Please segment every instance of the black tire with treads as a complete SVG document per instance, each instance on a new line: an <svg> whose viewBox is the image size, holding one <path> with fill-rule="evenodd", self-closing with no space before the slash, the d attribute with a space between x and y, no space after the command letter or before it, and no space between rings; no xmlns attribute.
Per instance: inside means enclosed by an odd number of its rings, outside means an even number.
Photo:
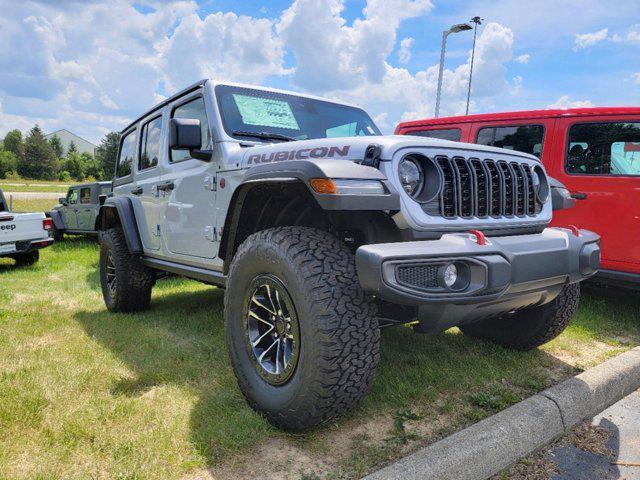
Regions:
<svg viewBox="0 0 640 480"><path fill-rule="evenodd" d="M526 309L507 316L485 320L461 326L460 328L464 334L486 340L519 350L529 350L545 344L562 333L569 324L579 305L580 293L580 284L565 285L559 295L552 301L542 306Z"/></svg>
<svg viewBox="0 0 640 480"><path fill-rule="evenodd" d="M33 251L14 255L12 258L16 261L16 265L22 267L29 266L33 265L38 262L39 258L39 253L38 249Z"/></svg>
<svg viewBox="0 0 640 480"><path fill-rule="evenodd" d="M225 323L227 344L231 362L241 390L250 405L278 427L292 431L302 431L339 417L355 407L371 387L379 360L379 332L376 306L366 297L359 284L356 273L354 256L336 237L324 231L305 227L277 227L250 235L240 246L231 263L225 294ZM245 300L252 281L261 274L274 275L284 284L294 303L300 330L300 354L294 372L285 384L274 386L262 379L251 360L252 353L246 347L244 323Z"/></svg>
<svg viewBox="0 0 640 480"><path fill-rule="evenodd" d="M100 253L99 266L102 291L106 306L111 312L133 312L149 309L152 288L155 282L155 274L153 270L143 265L138 258L129 252L124 234L120 227L114 227L103 232L100 236ZM112 296L107 286L106 275L106 261L110 251L115 262L116 280L116 293Z"/></svg>

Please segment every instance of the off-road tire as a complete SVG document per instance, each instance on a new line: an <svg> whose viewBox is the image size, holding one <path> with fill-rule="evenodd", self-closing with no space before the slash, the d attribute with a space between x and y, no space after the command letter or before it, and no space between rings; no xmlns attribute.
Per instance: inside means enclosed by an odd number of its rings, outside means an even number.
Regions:
<svg viewBox="0 0 640 480"><path fill-rule="evenodd" d="M251 407L265 416L273 424L288 431L303 431L341 416L356 406L371 387L379 361L379 332L376 306L364 294L357 278L354 256L336 237L323 231L305 227L277 227L250 235L240 246L231 263L225 295L225 317L226 339L231 362L241 390ZM253 280L264 274L273 275L281 281L293 301L299 325L300 351L294 371L284 384L275 386L262 379L251 359L252 352L247 348L243 321L245 300Z"/></svg>
<svg viewBox="0 0 640 480"><path fill-rule="evenodd" d="M459 327L464 334L489 341L519 350L529 350L540 346L560 335L569 324L579 305L580 293L579 283L565 285L559 295L552 301L545 305L524 310L505 316L472 323Z"/></svg>
<svg viewBox="0 0 640 480"><path fill-rule="evenodd" d="M155 282L155 274L153 270L143 265L138 258L129 252L123 231L119 226L105 231L101 237L99 266L102 291L105 303L108 309L113 312L132 312L145 310L149 308L152 288ZM107 284L107 264L110 253L115 269L115 289L112 293Z"/></svg>
<svg viewBox="0 0 640 480"><path fill-rule="evenodd" d="M38 249L33 251L19 254L17 254L11 257L16 261L16 265L20 267L24 267L33 265L38 262L39 258L39 253Z"/></svg>

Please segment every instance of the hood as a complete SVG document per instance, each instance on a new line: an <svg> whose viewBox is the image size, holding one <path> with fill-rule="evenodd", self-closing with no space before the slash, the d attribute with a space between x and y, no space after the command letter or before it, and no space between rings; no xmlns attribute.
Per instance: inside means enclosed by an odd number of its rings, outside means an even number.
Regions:
<svg viewBox="0 0 640 480"><path fill-rule="evenodd" d="M457 142L426 137L421 137L405 135L391 135L387 136L368 136L327 138L258 145L244 149L240 153L240 161L241 167L248 167L268 163L291 160L338 159L355 161L363 159L368 146L374 144L379 146L381 150L381 160L391 160L398 151L404 149L427 148L464 150L522 157L531 160L540 161L534 156L519 152L481 145Z"/></svg>

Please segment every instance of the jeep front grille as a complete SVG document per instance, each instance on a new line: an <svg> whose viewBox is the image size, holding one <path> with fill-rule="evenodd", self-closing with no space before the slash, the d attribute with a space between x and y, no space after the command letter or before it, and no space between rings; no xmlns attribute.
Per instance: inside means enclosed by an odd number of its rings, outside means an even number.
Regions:
<svg viewBox="0 0 640 480"><path fill-rule="evenodd" d="M438 155L435 160L443 175L443 181L438 201L440 215L445 218L497 217L532 216L540 212L542 207L536 200L531 168L528 164L488 159L453 157Z"/></svg>

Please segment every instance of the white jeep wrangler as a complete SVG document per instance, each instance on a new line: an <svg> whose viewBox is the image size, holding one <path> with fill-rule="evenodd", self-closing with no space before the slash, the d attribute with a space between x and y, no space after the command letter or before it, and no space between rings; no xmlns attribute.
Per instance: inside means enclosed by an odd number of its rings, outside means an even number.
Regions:
<svg viewBox="0 0 640 480"><path fill-rule="evenodd" d="M112 196L103 200L97 222L101 235L100 274L105 303L112 312L148 309L154 282L161 272L171 272L225 288L225 327L229 354L240 388L250 405L279 427L301 431L340 416L357 404L371 387L379 358L380 327L414 322L417 332L437 332L457 325L466 334L520 349L531 349L557 336L568 324L578 305L580 281L593 275L599 266L599 236L586 230L547 228L554 209L569 205L567 190L549 178L537 157L508 150L420 137L382 136L371 118L358 107L289 92L202 80L151 109L123 130Z"/></svg>

